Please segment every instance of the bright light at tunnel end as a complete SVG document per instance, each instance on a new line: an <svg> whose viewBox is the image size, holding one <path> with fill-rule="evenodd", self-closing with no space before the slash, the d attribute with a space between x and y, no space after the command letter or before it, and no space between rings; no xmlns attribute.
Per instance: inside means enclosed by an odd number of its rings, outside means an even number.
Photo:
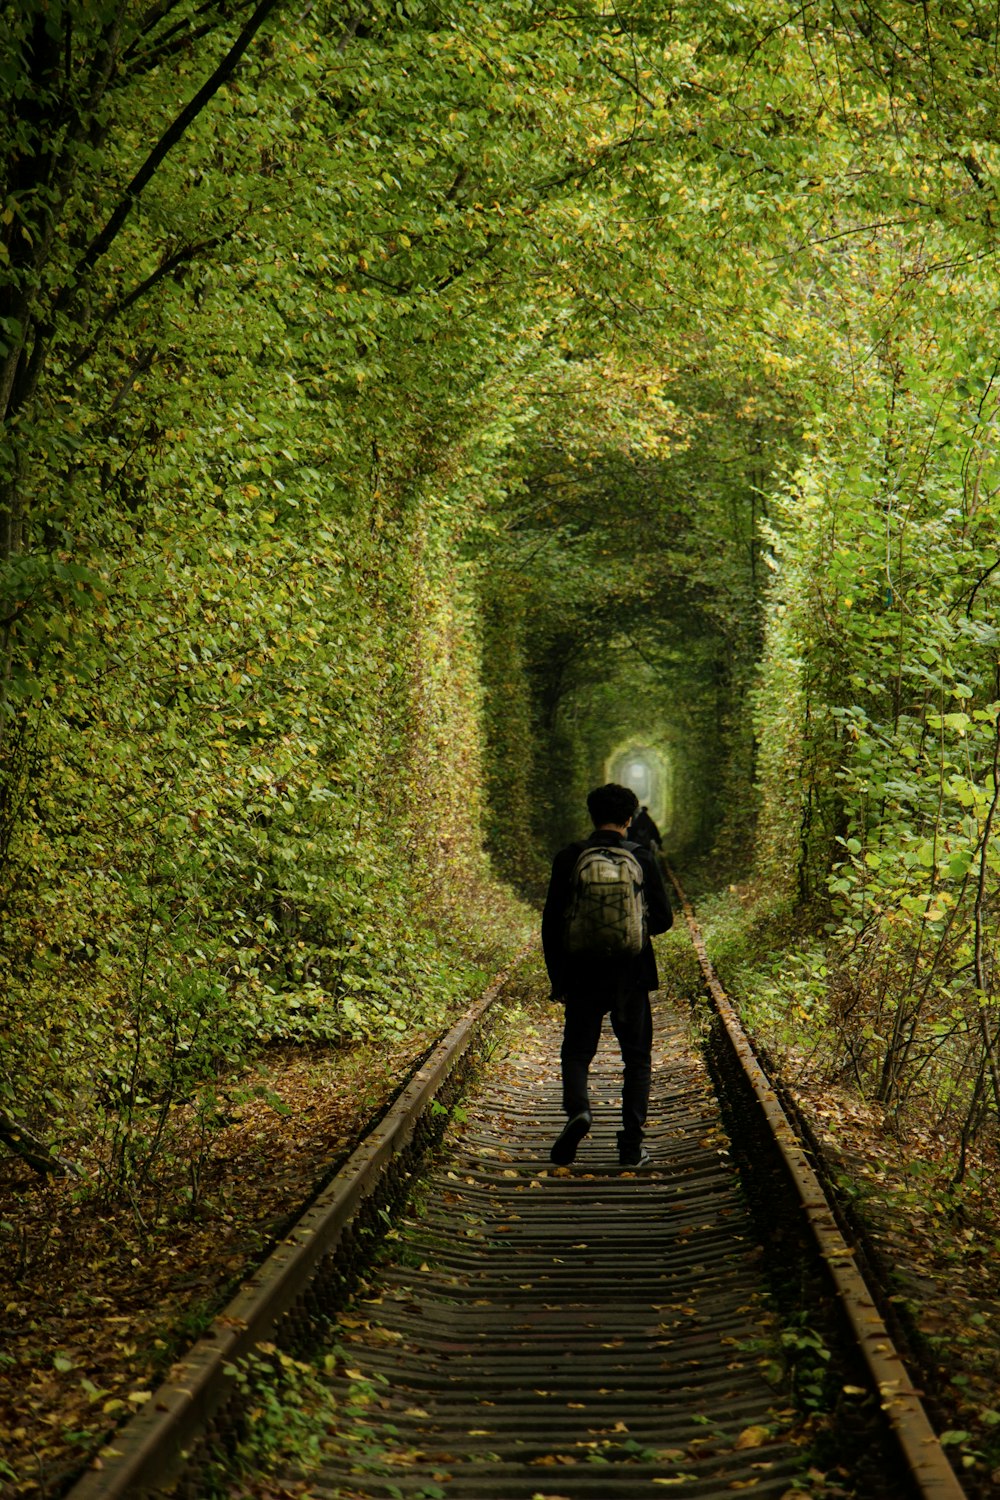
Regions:
<svg viewBox="0 0 1000 1500"><path fill-rule="evenodd" d="M605 763L607 779L629 787L634 791L641 805L647 805L655 822L669 824L671 820L672 802L671 792L673 779L670 774L669 754L652 745L641 745L632 742L617 748L610 754Z"/></svg>

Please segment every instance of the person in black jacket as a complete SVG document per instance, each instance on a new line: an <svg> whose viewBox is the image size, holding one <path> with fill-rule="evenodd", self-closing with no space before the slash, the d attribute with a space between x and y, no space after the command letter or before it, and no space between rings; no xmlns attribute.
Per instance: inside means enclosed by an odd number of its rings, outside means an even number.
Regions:
<svg viewBox="0 0 1000 1500"><path fill-rule="evenodd" d="M647 806L643 805L632 819L628 834L630 840L655 853L659 852L662 845L662 841L658 827L650 814Z"/></svg>
<svg viewBox="0 0 1000 1500"><path fill-rule="evenodd" d="M599 1044L604 1015L609 1012L623 1060L622 1127L618 1134L619 1163L624 1167L640 1166L650 1159L643 1142L651 1075L652 1018L649 994L658 987L656 959L648 937L640 953L611 957L578 956L567 950L565 939L566 920L573 892L573 874L581 853L590 846L623 847L631 851L641 867L649 937L672 926L672 911L656 855L628 840L626 834L639 802L632 790L614 783L593 790L586 799L595 830L588 839L569 844L555 855L542 920L542 945L553 998L565 1003L565 1022L561 1053L563 1105L568 1121L551 1149L551 1160L559 1166L571 1163L592 1122L588 1088L589 1067Z"/></svg>

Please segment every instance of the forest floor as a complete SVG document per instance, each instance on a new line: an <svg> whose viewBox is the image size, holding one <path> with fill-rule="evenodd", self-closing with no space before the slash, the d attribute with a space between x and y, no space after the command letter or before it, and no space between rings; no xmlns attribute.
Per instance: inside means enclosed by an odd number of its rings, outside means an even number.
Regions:
<svg viewBox="0 0 1000 1500"><path fill-rule="evenodd" d="M99 1203L71 1179L43 1180L16 1157L0 1160L0 1497L57 1497L114 1427L145 1402L167 1368L197 1336L378 1116L432 1038L418 1034L391 1050L380 1044L332 1051L273 1050L232 1092L235 1101L205 1143L193 1120L176 1119L154 1181L127 1205ZM816 1074L809 1060L785 1056L786 1078L848 1195L864 1220L925 1383L931 1409L975 1495L993 1494L1000 1483L1000 1215L993 1190L998 1175L984 1173L965 1191L960 1212L941 1187L948 1174L948 1146L928 1130L893 1136L878 1112Z"/></svg>
<svg viewBox="0 0 1000 1500"><path fill-rule="evenodd" d="M73 1178L42 1179L17 1156L0 1162L0 1497L57 1497L107 1436L146 1400L171 1363L194 1341L314 1193L323 1185L382 1111L433 1038L416 1033L394 1048L382 1042L332 1050L275 1049L249 1073L232 1082L228 1107L206 1141L190 1111L177 1110L149 1182L123 1202L103 1203Z"/></svg>

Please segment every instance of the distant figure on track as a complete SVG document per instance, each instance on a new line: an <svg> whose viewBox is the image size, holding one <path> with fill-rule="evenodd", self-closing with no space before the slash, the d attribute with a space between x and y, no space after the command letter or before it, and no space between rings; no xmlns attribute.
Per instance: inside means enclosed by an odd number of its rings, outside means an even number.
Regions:
<svg viewBox="0 0 1000 1500"><path fill-rule="evenodd" d="M630 789L613 783L593 790L586 799L595 831L587 838L564 847L555 857L542 919L543 950L554 999L565 1003L565 1022L561 1053L563 1105L568 1121L551 1149L551 1160L559 1166L571 1163L592 1122L588 1090L588 1072L599 1043L604 1015L609 1012L623 1061L622 1128L617 1135L620 1166L639 1167L650 1159L643 1143L651 1076L652 1017L648 993L658 987L657 968L650 937L672 926L672 911L656 855L625 837L639 801Z"/></svg>
<svg viewBox="0 0 1000 1500"><path fill-rule="evenodd" d="M659 829L649 813L648 806L643 805L633 818L628 833L628 838L654 853L658 853L663 845Z"/></svg>

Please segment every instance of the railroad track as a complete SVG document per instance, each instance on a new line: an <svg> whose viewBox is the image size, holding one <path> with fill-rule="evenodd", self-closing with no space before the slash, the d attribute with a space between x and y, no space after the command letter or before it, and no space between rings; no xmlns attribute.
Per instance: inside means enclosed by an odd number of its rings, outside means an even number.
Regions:
<svg viewBox="0 0 1000 1500"><path fill-rule="evenodd" d="M181 1500L204 1500L204 1466L245 1431L247 1418L228 1370L263 1340L299 1353L315 1349L338 1414L307 1492L318 1500L574 1500L677 1495L689 1500L733 1495L850 1494L861 1500L960 1500L963 1495L808 1162L707 962L690 908L686 909L716 1016L711 1043L716 1085L687 1041L685 1018L660 1003L646 1169L619 1170L614 1138L619 1066L607 1037L594 1067L595 1125L570 1169L553 1169L547 1151L559 1127L558 1015L548 1011L534 1034L514 1041L504 1060L486 1058L484 1039L495 1012L488 997L425 1064L386 1119L284 1244L101 1461L72 1491L71 1500L174 1493ZM805 1475L803 1414L791 1399L786 1354L824 1343L826 1326L847 1437L836 1491ZM785 1264L778 1275L808 1288L808 1339L777 1297L765 1261L776 1244ZM766 1180L746 1194L730 1151L724 1121ZM423 1159L452 1112L456 1117L409 1207L403 1209ZM369 1247L392 1215L395 1226L374 1272Z"/></svg>
<svg viewBox="0 0 1000 1500"><path fill-rule="evenodd" d="M356 1406L358 1384L374 1388L361 1417L366 1447L378 1435L379 1453L358 1463L359 1444L347 1432L309 1488L322 1497L453 1494L463 1499L529 1500L535 1496L662 1498L667 1484L686 1497L723 1494L733 1482L752 1482L755 1495L781 1495L801 1468L801 1451L786 1435L793 1419L777 1379L778 1340L754 1236L704 1069L689 1056L679 1017L658 1025L650 1168L624 1174L616 1165L617 1072L608 1048L594 1070L595 1126L571 1169L552 1169L547 1153L561 1122L552 1058L558 1058L559 1028L553 1016L540 1035L490 1072L486 1085L467 1105L467 1120L426 1181L422 1210L405 1218L400 1241L341 1336L339 1372L330 1380L339 1405Z"/></svg>

